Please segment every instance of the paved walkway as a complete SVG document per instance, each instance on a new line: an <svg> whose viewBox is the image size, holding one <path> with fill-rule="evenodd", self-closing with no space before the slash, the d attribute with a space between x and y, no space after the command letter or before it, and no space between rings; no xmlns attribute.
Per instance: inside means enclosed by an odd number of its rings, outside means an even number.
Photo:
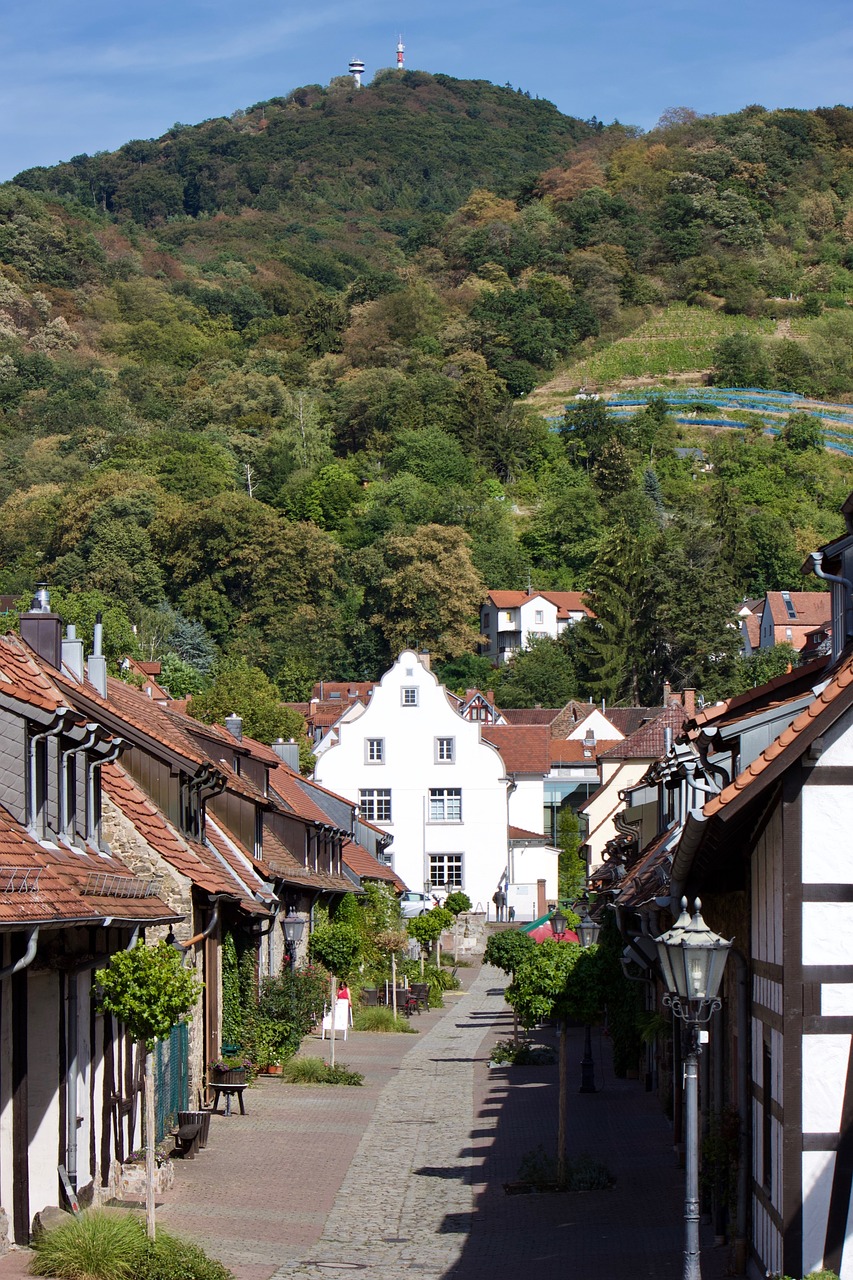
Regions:
<svg viewBox="0 0 853 1280"><path fill-rule="evenodd" d="M248 1116L214 1117L210 1147L191 1162L178 1162L176 1190L165 1197L158 1219L163 1227L195 1238L229 1265L240 1280L314 1280L364 1271L371 1280L394 1280L411 1272L427 1280L515 1280L528 1271L538 1280L678 1280L681 1274L683 1173L674 1164L670 1132L657 1100L637 1083L613 1079L605 1042L595 1045L599 1093L580 1096L570 1074L569 1158L587 1152L606 1163L617 1179L613 1191L573 1194L505 1195L503 1184L516 1179L521 1158L539 1145L553 1152L556 1109L556 1067L487 1069L490 1045L511 1033L511 1019L503 999L503 975L488 969L464 972L471 990L447 997L447 1008L412 1019L418 1036L353 1034L337 1056L366 1074L364 1088L300 1087L266 1079L246 1094ZM705 1243L702 1260L704 1280L722 1280L729 1253ZM579 1073L580 1033L571 1033L570 1073ZM0 1280L21 1274L10 1259L0 1261ZM302 1046L303 1052L328 1053L317 1038Z"/></svg>

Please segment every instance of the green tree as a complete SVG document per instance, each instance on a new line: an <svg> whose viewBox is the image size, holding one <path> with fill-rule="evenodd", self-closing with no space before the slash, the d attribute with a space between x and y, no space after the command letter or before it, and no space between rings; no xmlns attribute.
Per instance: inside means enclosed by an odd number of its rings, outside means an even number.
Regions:
<svg viewBox="0 0 853 1280"><path fill-rule="evenodd" d="M242 658L231 658L218 663L210 687L191 698L187 708L189 715L205 723L222 723L229 714L236 713L242 717L244 731L248 736L268 744L280 737L287 739L295 738L300 747L300 770L308 774L313 766L313 756L307 743L304 717L283 705L278 689L259 668L251 666Z"/></svg>
<svg viewBox="0 0 853 1280"><path fill-rule="evenodd" d="M780 438L788 448L795 452L803 452L807 450L822 450L824 442L824 428L821 419L815 415L802 412L796 412L788 415L781 433Z"/></svg>
<svg viewBox="0 0 853 1280"><path fill-rule="evenodd" d="M729 336L723 339L714 350L712 375L717 385L737 387L760 387L768 384L768 369L764 348L759 340L741 332Z"/></svg>
<svg viewBox="0 0 853 1280"><path fill-rule="evenodd" d="M372 596L375 611L371 616L370 623L380 629L391 652L395 653L406 647L425 649L439 658L457 657L477 647L479 633L473 622L486 589L471 561L469 536L460 528L429 524L416 529L410 534L392 534L382 540L377 549L382 558L382 568Z"/></svg>
<svg viewBox="0 0 853 1280"><path fill-rule="evenodd" d="M496 700L501 705L509 707L532 707L538 705L549 707L561 707L578 692L574 662L570 648L572 637L565 634L557 640L546 637L529 638L527 649L515 655L500 673L500 678L495 688Z"/></svg>
<svg viewBox="0 0 853 1280"><path fill-rule="evenodd" d="M583 948L574 943L545 939L519 963L505 995L526 1028L555 1017L559 1024L559 1061L557 1163L558 1183L564 1186L566 1177L567 1030L569 1018L587 1024L597 1021L604 1003L604 993L597 947Z"/></svg>
<svg viewBox="0 0 853 1280"><path fill-rule="evenodd" d="M155 1111L153 1053L156 1042L166 1040L177 1021L189 1017L203 986L194 975L183 967L183 955L164 940L150 947L140 939L133 948L112 954L106 968L96 971L95 978L99 988L100 1008L114 1015L145 1048L146 1212L149 1238L154 1239L156 1230L154 1196L155 1137Z"/></svg>
<svg viewBox="0 0 853 1280"><path fill-rule="evenodd" d="M557 827L557 843L560 851L558 859L558 893L561 900L575 902L585 891L587 883L587 867L585 861L578 855L582 843L578 815L567 805L559 813Z"/></svg>
<svg viewBox="0 0 853 1280"><path fill-rule="evenodd" d="M362 944L359 930L356 925L344 922L333 922L316 929L309 938L309 956L327 969L330 975L330 1007L334 1020L338 979L346 980L357 964L361 953ZM333 1023L330 1053L330 1063L334 1065L336 1040Z"/></svg>

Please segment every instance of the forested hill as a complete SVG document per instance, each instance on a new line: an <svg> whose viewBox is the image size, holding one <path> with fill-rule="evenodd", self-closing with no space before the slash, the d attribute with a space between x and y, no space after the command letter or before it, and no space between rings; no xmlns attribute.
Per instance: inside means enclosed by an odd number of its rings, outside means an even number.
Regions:
<svg viewBox="0 0 853 1280"><path fill-rule="evenodd" d="M213 663L242 658L260 665L288 697L302 697L315 678L373 678L406 643L459 659L454 681L485 684L496 678L475 657L477 608L485 586L589 589L599 621L513 667L498 694L507 705L562 702L572 695L657 701L664 677L717 697L752 677L734 662L733 606L744 596L797 585L804 553L840 531L838 508L853 486L852 462L820 448L821 432L801 414L772 441L757 414L742 414L743 431L714 435L675 422L661 396L626 420L589 401L554 423L529 406L549 379L568 398L580 383L678 375L849 400L853 373L853 110L746 111L720 118L673 111L653 133L574 120L516 90L415 72L384 72L360 92L345 78L109 153L25 173L0 188L0 593L25 593L45 579L60 610L86 628L98 607L107 608L111 654L138 645L143 657L164 656L176 695L205 681Z"/></svg>
<svg viewBox="0 0 853 1280"><path fill-rule="evenodd" d="M372 209L452 212L478 186L511 196L596 131L594 126L562 115L551 103L483 81L459 81L443 75L387 71L359 91L350 76L337 78L329 87L309 86L225 118L209 120L197 126L176 125L160 140L130 142L114 153L79 157L53 168L28 169L14 180L23 188L68 196L144 223L175 216L235 212L242 207L271 212L281 208L333 209L350 213Z"/></svg>

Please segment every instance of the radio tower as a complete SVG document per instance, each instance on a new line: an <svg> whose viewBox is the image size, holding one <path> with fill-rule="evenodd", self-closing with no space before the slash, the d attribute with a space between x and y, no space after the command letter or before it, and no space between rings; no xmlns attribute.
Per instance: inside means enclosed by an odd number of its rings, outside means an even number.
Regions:
<svg viewBox="0 0 853 1280"><path fill-rule="evenodd" d="M401 72L404 70L404 45L402 35L400 35L398 41L396 53L396 62L397 70Z"/></svg>
<svg viewBox="0 0 853 1280"><path fill-rule="evenodd" d="M361 88L361 77L365 70L365 65L362 59L352 59L349 64L349 71L354 77L355 86Z"/></svg>

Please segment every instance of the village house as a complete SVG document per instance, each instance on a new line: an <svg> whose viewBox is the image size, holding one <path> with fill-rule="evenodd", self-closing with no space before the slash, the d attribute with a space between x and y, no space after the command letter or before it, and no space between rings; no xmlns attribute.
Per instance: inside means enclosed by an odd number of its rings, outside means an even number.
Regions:
<svg viewBox="0 0 853 1280"><path fill-rule="evenodd" d="M499 747L488 736L504 730L460 714L460 700L447 692L429 669L427 656L405 650L373 689L368 702L349 706L318 747L315 780L358 803L360 816L394 837L388 850L394 870L408 886L465 890L476 910L487 911L498 885L510 878L510 898L516 893L518 918L533 918L540 899L557 894L557 853L543 835L543 783L549 762L546 738L537 744L503 738Z"/></svg>
<svg viewBox="0 0 853 1280"><path fill-rule="evenodd" d="M778 644L787 643L799 652L807 648L813 653L826 639L831 620L831 602L829 593L821 591L794 591L782 590L767 592L762 600L745 600L739 611L743 656L749 656L761 649L771 648Z"/></svg>
<svg viewBox="0 0 853 1280"><path fill-rule="evenodd" d="M615 904L630 960L652 980L657 970L651 942L678 912L680 899L699 896L708 926L734 941L702 1075L702 1108L709 1124L727 1110L738 1118L731 1158L739 1167L735 1203L711 1205L734 1241L738 1273L799 1275L827 1268L846 1280L853 1274L850 1219L853 1178L853 954L853 874L846 846L853 817L853 653L851 646L853 555L853 494L844 507L848 533L808 558L804 568L832 582L832 652L738 697L688 717L672 745L626 793L620 849L600 871L596 887ZM680 1121L679 1037L675 1037L675 1063L661 1076L661 1057L649 1065L664 1090L675 1090L676 1140Z"/></svg>
<svg viewBox="0 0 853 1280"><path fill-rule="evenodd" d="M583 592L563 591L536 592L529 588L525 591L490 591L480 610L480 622L482 654L496 665L506 663L517 653L529 647L530 639L546 638L557 639L565 629L593 613L584 602Z"/></svg>

